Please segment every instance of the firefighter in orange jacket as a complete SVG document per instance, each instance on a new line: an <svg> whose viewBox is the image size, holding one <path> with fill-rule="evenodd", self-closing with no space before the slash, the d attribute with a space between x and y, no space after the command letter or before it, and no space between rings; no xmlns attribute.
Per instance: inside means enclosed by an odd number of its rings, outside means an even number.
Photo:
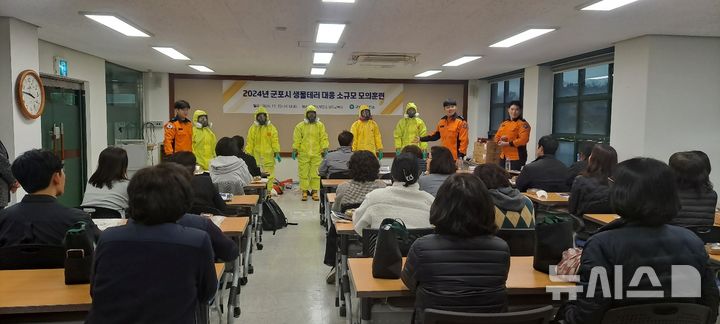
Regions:
<svg viewBox="0 0 720 324"><path fill-rule="evenodd" d="M436 128L435 132L427 136L420 137L419 141L423 142L434 141L441 139L442 144L451 151L455 160L464 158L467 154L468 140L468 128L467 123L462 116L459 116L456 111L457 110L456 101L452 99L447 99L443 104L446 116L442 117Z"/></svg>
<svg viewBox="0 0 720 324"><path fill-rule="evenodd" d="M174 103L175 113L175 117L165 124L164 129L164 139L163 143L165 156L168 156L178 152L187 151L192 152L192 130L193 126L192 121L188 119L190 108L190 104L184 100L180 100Z"/></svg>
<svg viewBox="0 0 720 324"><path fill-rule="evenodd" d="M510 161L510 169L519 171L526 163L527 159L527 151L526 146L529 140L531 126L522 118L522 104L518 101L512 101L508 108L508 114L510 118L502 122L495 136L495 140L501 148L500 162L502 167L506 167L506 161Z"/></svg>

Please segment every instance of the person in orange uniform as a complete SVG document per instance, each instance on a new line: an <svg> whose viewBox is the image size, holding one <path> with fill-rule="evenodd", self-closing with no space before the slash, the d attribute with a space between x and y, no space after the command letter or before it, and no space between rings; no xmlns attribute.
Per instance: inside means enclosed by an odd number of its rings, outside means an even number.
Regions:
<svg viewBox="0 0 720 324"><path fill-rule="evenodd" d="M164 129L164 153L166 157L178 152L187 151L192 152L192 130L193 126L192 121L188 119L190 108L190 104L184 100L180 100L175 102L174 106L175 110L175 117L165 124Z"/></svg>
<svg viewBox="0 0 720 324"><path fill-rule="evenodd" d="M526 146L529 141L531 126L522 118L522 104L518 101L514 101L509 104L508 111L509 118L502 122L495 136L495 140L501 148L501 159L500 163L502 167L506 168L506 161L510 161L510 169L519 171L526 163L527 159L527 151Z"/></svg>
<svg viewBox="0 0 720 324"><path fill-rule="evenodd" d="M424 142L434 141L441 139L442 144L450 150L455 160L464 158L467 154L468 140L468 128L467 123L463 117L458 115L456 101L452 99L446 99L443 103L446 116L442 117L437 126L435 132L427 136L419 137L418 140Z"/></svg>

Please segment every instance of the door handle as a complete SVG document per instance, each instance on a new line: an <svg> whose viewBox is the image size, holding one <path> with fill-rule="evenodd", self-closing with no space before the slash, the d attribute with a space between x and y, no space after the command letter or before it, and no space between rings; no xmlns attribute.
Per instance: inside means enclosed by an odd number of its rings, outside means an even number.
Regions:
<svg viewBox="0 0 720 324"><path fill-rule="evenodd" d="M64 124L62 123L60 123L60 148L61 152L60 157L63 162L65 160L65 156L64 137Z"/></svg>

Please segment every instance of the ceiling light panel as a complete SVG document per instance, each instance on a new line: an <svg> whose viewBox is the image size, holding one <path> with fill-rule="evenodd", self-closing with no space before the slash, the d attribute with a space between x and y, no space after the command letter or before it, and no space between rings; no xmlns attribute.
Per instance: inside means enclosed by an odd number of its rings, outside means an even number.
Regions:
<svg viewBox="0 0 720 324"><path fill-rule="evenodd" d="M106 26L129 37L150 37L149 34L144 32L138 28L133 26L121 19L116 16L107 14L98 14L80 13L86 16L86 17Z"/></svg>
<svg viewBox="0 0 720 324"><path fill-rule="evenodd" d="M482 58L482 56L464 56L460 58L450 62L442 65L444 66L458 66Z"/></svg>
<svg viewBox="0 0 720 324"><path fill-rule="evenodd" d="M429 70L422 73L415 75L415 77L428 77L439 73L443 71L439 70Z"/></svg>
<svg viewBox="0 0 720 324"><path fill-rule="evenodd" d="M313 58L313 64L329 64L331 61L334 54L329 52L315 52Z"/></svg>
<svg viewBox="0 0 720 324"><path fill-rule="evenodd" d="M152 47L152 48L161 53L173 59L178 60L189 60L191 59L173 48L169 47Z"/></svg>
<svg viewBox="0 0 720 324"><path fill-rule="evenodd" d="M528 29L528 30L491 45L489 47L499 47L504 48L511 47L518 44L540 36L553 31L556 29Z"/></svg>
<svg viewBox="0 0 720 324"><path fill-rule="evenodd" d="M605 11L609 11L629 4L639 0L602 0L581 8L581 10Z"/></svg>
<svg viewBox="0 0 720 324"><path fill-rule="evenodd" d="M203 65L187 65L190 67L200 72L215 72L215 71Z"/></svg>
<svg viewBox="0 0 720 324"><path fill-rule="evenodd" d="M322 0L322 2L333 3L355 3L355 0Z"/></svg>
<svg viewBox="0 0 720 324"><path fill-rule="evenodd" d="M326 68L311 68L310 74L313 75L324 75L326 71Z"/></svg>
<svg viewBox="0 0 720 324"><path fill-rule="evenodd" d="M316 37L316 43L321 43L334 44L338 43L341 36L345 28L346 24L335 24L321 23L318 25L318 29Z"/></svg>

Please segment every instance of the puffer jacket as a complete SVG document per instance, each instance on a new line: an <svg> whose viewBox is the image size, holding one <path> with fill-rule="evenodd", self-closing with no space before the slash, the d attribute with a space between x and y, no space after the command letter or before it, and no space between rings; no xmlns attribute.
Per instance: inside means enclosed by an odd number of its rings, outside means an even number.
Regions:
<svg viewBox="0 0 720 324"><path fill-rule="evenodd" d="M577 176L573 182L569 199L568 211L572 214L581 217L585 214L605 214L614 213L609 200L609 185L606 183L602 183L599 179L585 176Z"/></svg>
<svg viewBox="0 0 720 324"><path fill-rule="evenodd" d="M410 290L416 292L415 313L416 324L422 321L424 309L431 308L450 311L469 312L504 312L507 307L506 283L510 265L510 252L507 243L498 237L488 235L465 238L449 235L433 234L417 239L411 247L401 276L402 280Z"/></svg>
<svg viewBox="0 0 720 324"><path fill-rule="evenodd" d="M248 185L252 180L252 176L250 174L247 166L244 161L235 156L218 156L210 162L210 174L212 181L221 193L231 193L237 195L244 195L244 186Z"/></svg>
<svg viewBox="0 0 720 324"><path fill-rule="evenodd" d="M680 199L681 208L676 217L671 222L671 224L682 226L708 225L714 225L714 219L715 209L718 197L714 190L710 190L703 193L699 193L693 189L685 189L683 190L678 190L678 192Z"/></svg>

